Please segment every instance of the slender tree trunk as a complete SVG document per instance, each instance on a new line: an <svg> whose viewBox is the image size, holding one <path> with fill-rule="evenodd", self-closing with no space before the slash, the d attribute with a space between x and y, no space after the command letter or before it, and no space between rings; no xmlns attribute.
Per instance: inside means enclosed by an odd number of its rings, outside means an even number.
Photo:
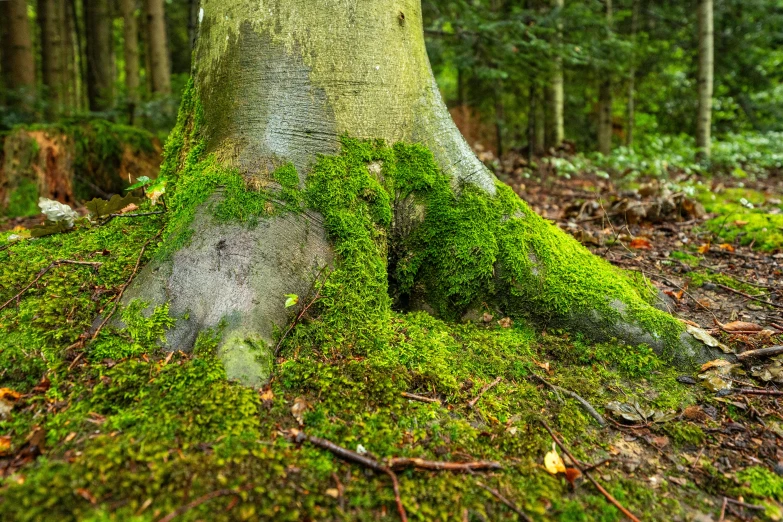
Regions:
<svg viewBox="0 0 783 522"><path fill-rule="evenodd" d="M10 91L9 103L20 107L29 106L35 91L35 65L30 27L27 11L27 2L23 0L7 0L0 3L0 68L2 72L2 79L4 87Z"/></svg>
<svg viewBox="0 0 783 522"><path fill-rule="evenodd" d="M63 112L66 86L65 48L63 36L65 27L64 12L64 0L38 0L37 12L41 38L41 67L47 115L51 120Z"/></svg>
<svg viewBox="0 0 783 522"><path fill-rule="evenodd" d="M631 38L634 49L631 59L632 61L629 70L628 97L627 104L626 141L626 147L632 150L634 142L635 112L635 91L636 69L636 37L638 29L639 8L640 0L633 0L631 26Z"/></svg>
<svg viewBox="0 0 783 522"><path fill-rule="evenodd" d="M149 46L148 51L150 59L150 67L151 87L152 93L170 93L170 64L166 33L164 5L164 0L144 0L147 23L147 29Z"/></svg>
<svg viewBox="0 0 783 522"><path fill-rule="evenodd" d="M547 134L547 147L559 147L565 138L564 129L564 81L562 57L558 54L554 59L553 71L547 93L548 107L547 113L548 117ZM562 41L562 22L558 22L558 27L555 39L555 44L559 46ZM553 0L553 7L559 11L562 11L564 4L564 0Z"/></svg>
<svg viewBox="0 0 783 522"><path fill-rule="evenodd" d="M78 73L76 55L77 53L75 43L75 20L71 13L70 4L70 0L62 0L60 3L61 15L64 21L63 28L63 44L64 48L63 52L64 66L64 104L65 114L69 114L79 109Z"/></svg>
<svg viewBox="0 0 783 522"><path fill-rule="evenodd" d="M599 86L598 105L598 151L605 155L611 154L612 145L612 80L609 71L602 71L603 78L601 78ZM612 0L605 0L607 33L611 35L613 13Z"/></svg>
<svg viewBox="0 0 783 522"><path fill-rule="evenodd" d="M390 321L389 279L405 279L411 302L446 317L468 316L485 302L507 314L558 325L602 339L616 338L648 345L682 363L710 360L715 354L691 338L674 318L651 307L625 276L534 213L508 187L498 182L476 157L452 121L436 85L425 50L420 0L285 0L260 9L252 0L206 0L195 53L193 85L184 95L177 128L172 132L162 173L170 178L172 219L162 242L175 249L143 269L125 294L125 303L138 298L153 305L168 303L170 313L180 318L167 334L167 349L191 349L200 329L225 325L219 353L228 375L256 386L270 374L276 330L285 329L290 317L283 305L286 294L307 295L319 266L333 265L335 281L322 287L324 312L350 306L340 320L341 336L357 335L374 321ZM254 211L242 202L282 186L302 190L302 200L286 199L284 192L271 192L277 204ZM224 201L256 216L259 226L250 226L239 216L222 220L214 213ZM378 152L379 140L396 147ZM247 190L236 184L237 175L243 176ZM400 260L392 271L389 260Z"/></svg>
<svg viewBox="0 0 783 522"><path fill-rule="evenodd" d="M140 86L139 69L138 28L136 13L136 8L137 4L136 0L120 0L120 7L123 20L125 82L128 99L129 122L133 125L136 106L139 101L139 90Z"/></svg>
<svg viewBox="0 0 783 522"><path fill-rule="evenodd" d="M191 49L195 48L195 45L199 21L198 21L200 5L200 0L188 0L189 15L188 18L188 36Z"/></svg>
<svg viewBox="0 0 783 522"><path fill-rule="evenodd" d="M86 53L87 87L89 107L90 111L105 111L111 108L113 104L113 90L114 76L112 27L109 4L109 0L84 0L84 22L86 38Z"/></svg>
<svg viewBox="0 0 783 522"><path fill-rule="evenodd" d="M698 83L698 105L696 139L700 159L708 159L711 152L711 127L713 84L714 52L713 5L713 0L699 0L698 7L699 52Z"/></svg>
<svg viewBox="0 0 783 522"><path fill-rule="evenodd" d="M67 0L68 4L67 8L73 28L74 44L75 69L74 74L75 78L74 93L76 100L75 108L81 110L88 105L86 94L85 84L87 76L86 57L86 53L84 41L83 16L79 17L80 13L78 9L76 0ZM84 8L82 3L82 14Z"/></svg>
<svg viewBox="0 0 783 522"><path fill-rule="evenodd" d="M545 142L546 127L545 124L545 108L541 94L541 89L534 86L531 101L530 111L532 116L532 141L535 155L540 155L544 153L546 147Z"/></svg>

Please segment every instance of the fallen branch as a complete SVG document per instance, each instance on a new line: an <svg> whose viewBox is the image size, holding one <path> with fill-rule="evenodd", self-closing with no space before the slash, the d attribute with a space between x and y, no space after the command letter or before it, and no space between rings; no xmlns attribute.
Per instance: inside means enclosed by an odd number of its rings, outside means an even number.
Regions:
<svg viewBox="0 0 783 522"><path fill-rule="evenodd" d="M22 295L39 281L48 271L56 266L64 264L90 266L96 269L100 267L103 264L99 262L91 262L68 260L62 259L64 260L56 260L52 262L46 267L39 271L39 272L33 280L18 293L0 306L0 312L14 301L19 299Z"/></svg>
<svg viewBox="0 0 783 522"><path fill-rule="evenodd" d="M468 406L472 409L475 405L484 394L487 391L501 382L502 378L498 376L495 380L481 388L478 394L475 398L468 402Z"/></svg>
<svg viewBox="0 0 783 522"><path fill-rule="evenodd" d="M194 508L208 501L222 496L235 495L253 488L255 485L249 484L237 489L223 489L214 491L206 494L178 508L162 518L157 521L159 522L168 522Z"/></svg>
<svg viewBox="0 0 783 522"><path fill-rule="evenodd" d="M733 504L752 510L764 511L766 509L765 506L746 503L742 501L732 499L728 497L724 497L727 501L729 503Z"/></svg>
<svg viewBox="0 0 783 522"><path fill-rule="evenodd" d="M435 398L431 398L424 396L416 394L406 392L402 392L401 395L406 398L417 401L428 403L434 403L441 404L440 400Z"/></svg>
<svg viewBox="0 0 783 522"><path fill-rule="evenodd" d="M741 389L736 389L733 393L737 394L756 395L781 396L783 396L783 391L777 390L761 389L743 388L739 388Z"/></svg>
<svg viewBox="0 0 783 522"><path fill-rule="evenodd" d="M129 218L164 214L166 211L154 211L150 212L131 214L125 214L121 213L109 214L108 218L120 217L124 217ZM104 224L109 221L107 220Z"/></svg>
<svg viewBox="0 0 783 522"><path fill-rule="evenodd" d="M775 346L752 350L746 351L737 355L738 360L743 360L762 357L766 357L775 355L783 353L783 345Z"/></svg>
<svg viewBox="0 0 783 522"><path fill-rule="evenodd" d="M779 309L783 309L783 305L777 304L760 298L732 288L728 286L718 283L714 283L719 287L723 289L744 297Z"/></svg>
<svg viewBox="0 0 783 522"><path fill-rule="evenodd" d="M489 487L485 485L480 482L475 482L478 486L487 491L499 500L520 517L523 521L528 522L532 522L532 519L523 511L519 508L512 502L493 488Z"/></svg>
<svg viewBox="0 0 783 522"><path fill-rule="evenodd" d="M640 522L638 518L629 511L618 501L585 470L580 468L578 461L563 444L548 425L543 419L539 419L544 428L548 431L553 440L561 450L569 457L576 468L578 470L586 477L590 480L593 485L603 494L605 498L633 522Z"/></svg>
<svg viewBox="0 0 783 522"><path fill-rule="evenodd" d="M337 445L325 439L307 435L300 431L292 432L295 442L299 443L306 441L316 446L331 452L338 457L344 460L362 465L368 468L388 475L392 481L395 498L395 502L402 521L407 522L407 515L402 504L399 488L399 484L395 473L389 468L384 466L375 460Z"/></svg>
<svg viewBox="0 0 783 522"><path fill-rule="evenodd" d="M491 461L480 461L461 463L455 462L433 461L429 461L418 458L390 458L387 466L393 470L399 470L411 467L427 470L436 471L464 471L491 470L502 469L502 464Z"/></svg>
<svg viewBox="0 0 783 522"><path fill-rule="evenodd" d="M728 501L727 497L723 497L722 505L718 522L724 522L725 518L726 506L727 508Z"/></svg>
<svg viewBox="0 0 783 522"><path fill-rule="evenodd" d="M607 425L606 421L600 413L586 400L574 392L553 384L533 372L531 375L557 392L565 394L580 403L585 410L590 415L603 427Z"/></svg>

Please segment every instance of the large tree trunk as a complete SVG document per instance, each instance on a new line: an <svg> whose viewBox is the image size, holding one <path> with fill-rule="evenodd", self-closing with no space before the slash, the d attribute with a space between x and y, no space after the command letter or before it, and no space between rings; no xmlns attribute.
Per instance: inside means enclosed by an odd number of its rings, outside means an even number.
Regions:
<svg viewBox="0 0 783 522"><path fill-rule="evenodd" d="M224 325L220 353L229 375L256 385L269 375L276 328L284 329L290 317L283 306L286 294L307 295L319 266L334 266L323 307L346 308L339 336L359 336L372 321L389 320L390 292L402 308L419 308L450 318L471 317L484 305L497 312L582 331L596 338L645 343L683 364L703 360L714 355L687 336L681 323L650 306L626 277L538 216L479 162L449 117L434 80L424 46L420 0L379 0L373 1L291 0L261 6L248 0L205 0L195 55L194 86L184 95L178 125L169 141L163 171L173 182L170 220L159 258L144 269L126 293L126 302L138 298L153 305L169 302L170 312L181 317L167 336L168 349L190 349L200 329ZM350 141L347 137L419 144L388 149L376 144ZM256 201L265 190L278 192L264 204L240 203ZM237 217L249 214L258 226L250 226ZM294 196L297 186L305 192L302 200ZM236 177L241 174L244 188L238 188Z"/></svg>
<svg viewBox="0 0 783 522"><path fill-rule="evenodd" d="M598 142L598 151L605 155L611 154L612 144L612 81L609 71L603 71L599 86L598 103L598 115L599 119L597 136ZM605 0L607 27L608 32L612 32L612 23L613 13L612 0Z"/></svg>
<svg viewBox="0 0 783 522"><path fill-rule="evenodd" d="M112 29L109 0L84 0L84 23L86 39L87 87L89 107L91 111L105 111L111 108L113 103L113 90L114 74Z"/></svg>
<svg viewBox="0 0 783 522"><path fill-rule="evenodd" d="M44 94L46 102L46 113L48 118L53 119L63 112L66 89L66 65L65 61L66 49L64 42L65 22L65 0L38 0L37 7L38 24L40 29L42 82L44 87Z"/></svg>
<svg viewBox="0 0 783 522"><path fill-rule="evenodd" d="M139 91L140 85L139 68L138 25L136 15L136 8L137 4L136 0L120 0L120 7L123 20L125 84L127 90L129 119L132 125L134 120L135 109L139 101Z"/></svg>
<svg viewBox="0 0 783 522"><path fill-rule="evenodd" d="M563 63L562 58L559 54L554 58L553 71L548 88L547 97L547 101L549 106L547 112L548 121L547 130L547 147L552 147L556 148L560 146L565 138L564 131L564 86ZM555 43L560 46L562 40L562 22L558 22ZM560 12L564 6L564 0L553 0L553 7Z"/></svg>
<svg viewBox="0 0 783 522"><path fill-rule="evenodd" d="M698 9L699 50L698 69L698 105L696 139L701 159L709 158L711 150L711 126L713 87L714 48L713 41L713 0L699 0Z"/></svg>
<svg viewBox="0 0 783 522"><path fill-rule="evenodd" d="M14 94L7 102L25 106L30 100L35 90L35 65L29 21L27 11L27 2L23 0L8 0L0 3L0 68L2 72L3 86Z"/></svg>
<svg viewBox="0 0 783 522"><path fill-rule="evenodd" d="M170 93L170 67L166 33L164 0L145 0L145 11L147 23L147 30L149 46L148 50L150 61L150 67L151 89L153 93Z"/></svg>

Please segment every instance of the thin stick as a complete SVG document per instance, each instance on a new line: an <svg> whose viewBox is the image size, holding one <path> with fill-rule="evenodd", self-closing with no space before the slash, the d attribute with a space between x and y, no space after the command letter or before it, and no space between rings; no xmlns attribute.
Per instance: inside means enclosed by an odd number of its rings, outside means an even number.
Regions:
<svg viewBox="0 0 783 522"><path fill-rule="evenodd" d="M746 351L737 355L738 360L743 360L760 357L766 357L775 355L783 353L783 345L779 345L775 346L769 347L759 349Z"/></svg>
<svg viewBox="0 0 783 522"><path fill-rule="evenodd" d="M777 304L748 294L719 283L714 283L719 287L723 289L742 296L748 299L750 299L779 309L783 309L783 305Z"/></svg>
<svg viewBox="0 0 783 522"><path fill-rule="evenodd" d="M379 472L389 475L392 481L395 498L395 502L402 521L407 522L407 516L401 500L399 489L399 484L396 476L390 468L384 466L375 460L337 445L325 439L307 435L300 431L295 433L294 439L298 444L306 440L313 445L329 451L341 459L359 464Z"/></svg>
<svg viewBox="0 0 783 522"><path fill-rule="evenodd" d="M495 380L488 384L483 387L475 398L468 402L468 406L472 409L475 405L484 394L487 391L498 384L502 379L501 377L497 377Z"/></svg>
<svg viewBox="0 0 783 522"><path fill-rule="evenodd" d="M724 496L723 498L722 505L718 522L724 522L725 518L726 509L728 504L728 498Z"/></svg>
<svg viewBox="0 0 783 522"><path fill-rule="evenodd" d="M245 485L237 490L233 489L223 489L214 491L206 494L196 499L185 505L178 508L157 521L160 522L168 522L194 508L208 501L218 497L241 493L250 489L255 486L251 484L252 485Z"/></svg>
<svg viewBox="0 0 783 522"><path fill-rule="evenodd" d="M741 388L734 391L734 393L739 394L757 395L778 396L783 396L783 391L775 390L761 389Z"/></svg>
<svg viewBox="0 0 783 522"><path fill-rule="evenodd" d="M480 461L461 463L455 462L429 461L418 458L400 458L391 458L388 460L389 468L396 470L412 467L434 471L460 471L491 470L502 469L502 464L491 461Z"/></svg>
<svg viewBox="0 0 783 522"><path fill-rule="evenodd" d="M518 514L521 519L526 522L532 522L532 519L523 511L519 508L512 502L504 496L495 489L487 486L482 483L477 481L476 484L483 489L487 491L499 500L515 513Z"/></svg>
<svg viewBox="0 0 783 522"><path fill-rule="evenodd" d="M155 211L153 212L140 213L132 214L124 214L120 213L112 214L108 216L109 218L120 217L124 217L129 218L164 214L166 211Z"/></svg>
<svg viewBox="0 0 783 522"><path fill-rule="evenodd" d="M129 278L122 286L117 296L114 300L113 307L109 314L104 319L93 334L90 340L95 340L103 328L109 321L116 311L123 296L124 292L135 276L140 266L144 254L148 245L160 236L161 232L159 232L156 236L146 242L142 247L133 270Z"/></svg>
<svg viewBox="0 0 783 522"><path fill-rule="evenodd" d="M33 280L18 293L13 297L0 306L0 311L5 308L14 301L18 299L28 290L34 285L51 269L62 264L90 266L96 269L103 264L99 262L89 262L69 260L62 259L64 260L58 260L51 262L48 266L41 270Z"/></svg>
<svg viewBox="0 0 783 522"><path fill-rule="evenodd" d="M554 390L562 393L572 398L581 404L584 409L603 427L607 425L606 421L589 402L574 392L553 384L549 382L545 379L534 373L533 376Z"/></svg>
<svg viewBox="0 0 783 522"><path fill-rule="evenodd" d="M400 394L404 397L409 399L427 403L434 403L441 404L440 400L435 398L431 398L424 396L407 392L403 392Z"/></svg>
<svg viewBox="0 0 783 522"><path fill-rule="evenodd" d="M640 522L638 518L629 511L607 491L586 471L580 468L577 460L563 444L548 425L543 419L539 419L541 423L549 433L553 440L558 446L571 460L574 465L584 476L588 478L599 491L603 494L605 498L633 522Z"/></svg>
<svg viewBox="0 0 783 522"><path fill-rule="evenodd" d="M732 499L728 497L723 497L728 501L726 502L734 504L748 509L755 510L763 511L766 509L765 506L746 503L742 501Z"/></svg>

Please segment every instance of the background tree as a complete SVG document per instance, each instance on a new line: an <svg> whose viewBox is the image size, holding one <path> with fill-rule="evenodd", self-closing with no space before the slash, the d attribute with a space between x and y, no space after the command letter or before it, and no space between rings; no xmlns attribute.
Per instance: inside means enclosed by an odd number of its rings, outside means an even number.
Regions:
<svg viewBox="0 0 783 522"><path fill-rule="evenodd" d="M125 79L125 88L127 93L129 121L133 124L136 108L139 102L140 92L139 60L138 37L137 6L136 0L120 0L120 8L123 21L123 36L124 42L123 51Z"/></svg>
<svg viewBox="0 0 783 522"><path fill-rule="evenodd" d="M698 108L696 140L700 153L704 158L709 158L711 150L711 136L713 85L714 53L713 4L712 0L699 0L698 11L699 54L698 83Z"/></svg>
<svg viewBox="0 0 783 522"><path fill-rule="evenodd" d="M114 68L112 22L109 0L84 0L83 6L86 43L86 79L89 107L91 111L105 111L113 107L114 85Z"/></svg>
<svg viewBox="0 0 783 522"><path fill-rule="evenodd" d="M598 104L597 108L598 116L598 128L597 133L598 151L607 156L611 152L612 144L612 133L613 129L612 112L613 97L612 94L612 77L608 70L602 71L599 85ZM604 0L605 4L606 22L606 30L607 38L611 39L613 31L613 7L612 0Z"/></svg>
<svg viewBox="0 0 783 522"><path fill-rule="evenodd" d="M145 12L147 23L147 32L149 60L149 72L151 89L152 93L166 94L171 90L170 71L170 64L166 33L164 0L144 0Z"/></svg>
<svg viewBox="0 0 783 522"><path fill-rule="evenodd" d="M37 15L41 45L41 61L42 81L47 114L50 119L63 112L67 90L66 63L67 48L64 37L66 29L65 10L65 0L38 0L37 7Z"/></svg>
<svg viewBox="0 0 783 522"><path fill-rule="evenodd" d="M8 91L7 96L7 102L14 105L29 101L35 87L35 63L27 9L27 4L25 0L8 0L0 3L0 70L2 74L4 88Z"/></svg>

